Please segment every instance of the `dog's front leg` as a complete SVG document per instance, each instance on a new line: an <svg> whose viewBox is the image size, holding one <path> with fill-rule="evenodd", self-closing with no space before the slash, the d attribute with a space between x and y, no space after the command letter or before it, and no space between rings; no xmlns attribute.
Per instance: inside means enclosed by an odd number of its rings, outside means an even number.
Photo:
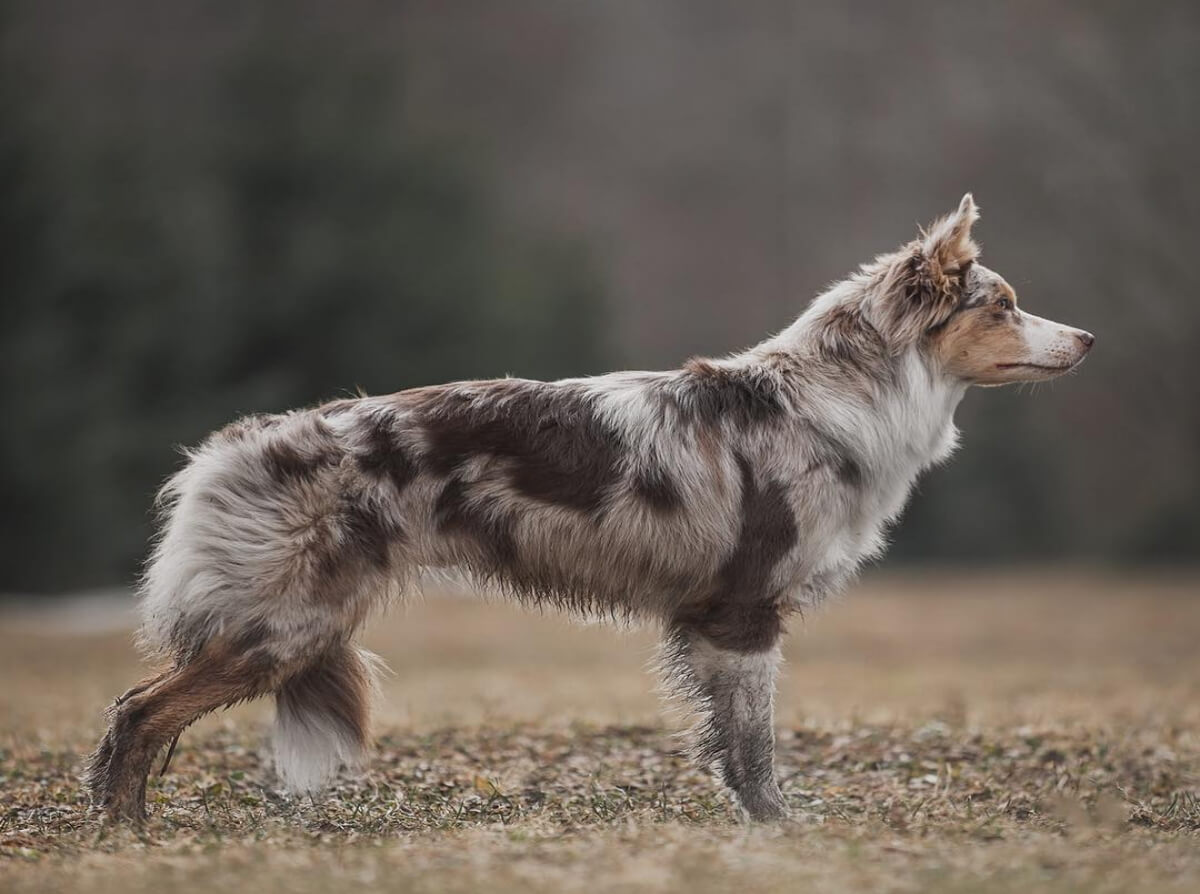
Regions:
<svg viewBox="0 0 1200 894"><path fill-rule="evenodd" d="M780 655L777 642L764 651L744 652L720 648L694 628L677 627L668 632L664 645L664 667L669 687L689 700L700 718L692 732L695 759L713 768L722 782L732 790L740 807L754 821L771 821L787 818L788 810L774 773L773 701L775 681Z"/></svg>

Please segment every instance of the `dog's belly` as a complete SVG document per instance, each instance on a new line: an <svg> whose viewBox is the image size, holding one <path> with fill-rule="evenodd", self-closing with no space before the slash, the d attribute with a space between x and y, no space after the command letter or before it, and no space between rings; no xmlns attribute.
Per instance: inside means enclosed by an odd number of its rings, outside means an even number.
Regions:
<svg viewBox="0 0 1200 894"><path fill-rule="evenodd" d="M697 514L682 514L664 519L617 505L599 519L495 493L493 499L469 501L459 514L446 515L446 499L436 492L420 506L410 502L406 516L415 535L408 544L413 565L456 575L487 587L495 587L528 602L549 604L589 614L652 618L668 615L679 606L713 590L726 548L717 531L705 528Z"/></svg>

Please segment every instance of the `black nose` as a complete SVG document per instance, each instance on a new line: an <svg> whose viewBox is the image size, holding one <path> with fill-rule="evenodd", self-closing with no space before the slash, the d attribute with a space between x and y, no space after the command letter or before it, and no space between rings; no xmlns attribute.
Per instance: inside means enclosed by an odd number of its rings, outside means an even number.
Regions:
<svg viewBox="0 0 1200 894"><path fill-rule="evenodd" d="M1084 331L1076 332L1076 337L1080 340L1085 347L1090 349L1094 343L1095 338L1091 333Z"/></svg>

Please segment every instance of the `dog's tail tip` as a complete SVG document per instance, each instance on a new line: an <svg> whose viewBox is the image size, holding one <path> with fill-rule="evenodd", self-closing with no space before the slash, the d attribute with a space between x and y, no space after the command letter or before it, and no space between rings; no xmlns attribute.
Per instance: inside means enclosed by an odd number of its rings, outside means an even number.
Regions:
<svg viewBox="0 0 1200 894"><path fill-rule="evenodd" d="M345 644L326 654L316 663L284 683L276 693L277 711L274 738L276 772L287 789L296 794L314 794L327 786L342 767L360 771L366 763L371 703L377 688L377 674L383 663L371 653Z"/></svg>

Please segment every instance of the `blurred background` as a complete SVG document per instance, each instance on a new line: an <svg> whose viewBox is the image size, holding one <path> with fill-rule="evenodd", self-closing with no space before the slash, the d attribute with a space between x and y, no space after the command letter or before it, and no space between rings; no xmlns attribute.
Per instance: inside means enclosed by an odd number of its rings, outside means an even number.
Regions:
<svg viewBox="0 0 1200 894"><path fill-rule="evenodd" d="M1009 278L1028 310L1094 331L1099 343L1080 375L1036 389L972 392L958 413L965 440L957 458L922 481L888 562L1186 563L1200 559L1200 270L1194 259L1200 228L1200 5L1047 0L995 4L661 0L653 3L461 2L150 0L0 0L0 593L49 593L129 583L144 554L155 487L180 462L177 450L237 415L466 377L582 375L620 367L658 368L743 347L788 324L826 284L907 238L971 189L982 207L983 261Z"/></svg>

